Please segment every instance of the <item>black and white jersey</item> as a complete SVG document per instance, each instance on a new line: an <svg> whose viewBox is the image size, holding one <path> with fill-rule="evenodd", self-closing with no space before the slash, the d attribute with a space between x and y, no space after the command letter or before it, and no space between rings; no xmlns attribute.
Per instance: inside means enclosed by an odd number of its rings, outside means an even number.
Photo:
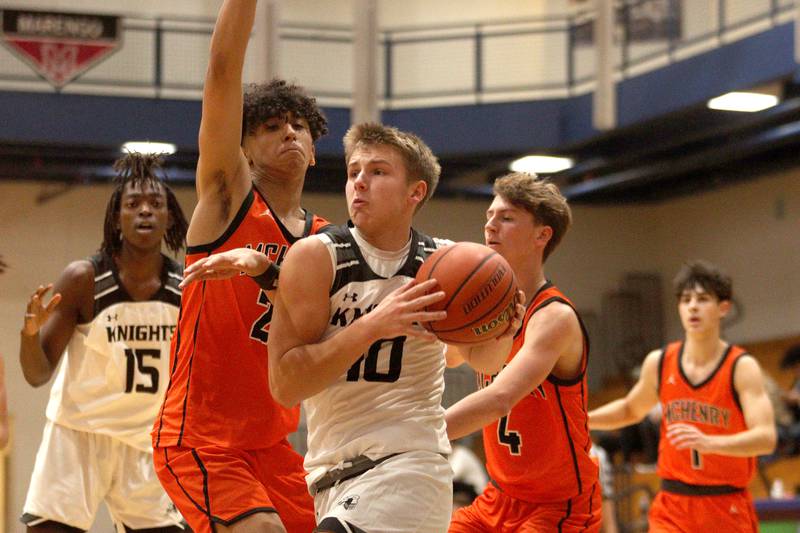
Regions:
<svg viewBox="0 0 800 533"><path fill-rule="evenodd" d="M143 451L151 450L150 430L168 384L170 343L177 322L181 292L178 286L182 279L182 267L165 256L160 289L148 301L133 301L122 284L114 261L102 253L88 258L94 268L94 313L91 322L77 325L64 354L52 388L46 414L53 422L76 430L109 435Z"/></svg>
<svg viewBox="0 0 800 533"><path fill-rule="evenodd" d="M450 447L447 437L441 399L444 386L444 344L413 337L400 337L377 340L334 384L304 402L308 423L308 449L305 465L310 474L310 482L334 465L363 454L375 458L394 453L415 450L449 453ZM370 265L349 227L341 226L312 237L320 239L329 250L335 274L330 291L330 319L322 340L329 338L377 306L388 294L413 278L424 259L438 248L451 242L429 237L412 230L408 256L399 260L400 267L388 278L375 273L383 270L373 256Z"/></svg>

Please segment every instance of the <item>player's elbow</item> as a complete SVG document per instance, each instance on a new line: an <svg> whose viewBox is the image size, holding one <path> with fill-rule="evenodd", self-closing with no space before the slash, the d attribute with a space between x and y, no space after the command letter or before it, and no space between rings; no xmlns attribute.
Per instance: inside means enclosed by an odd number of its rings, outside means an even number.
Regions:
<svg viewBox="0 0 800 533"><path fill-rule="evenodd" d="M48 383L51 377L52 374L53 373L45 370L39 371L35 371L28 369L23 368L23 375L27 383L33 387L38 388Z"/></svg>
<svg viewBox="0 0 800 533"><path fill-rule="evenodd" d="M758 455L769 455L775 452L777 445L778 439L777 435L777 431L774 424L765 429L764 446L764 450Z"/></svg>
<svg viewBox="0 0 800 533"><path fill-rule="evenodd" d="M274 400L287 409L291 408L300 403L301 399L296 393L295 388L290 385L287 380L275 375L275 373L270 373L269 382L270 392Z"/></svg>

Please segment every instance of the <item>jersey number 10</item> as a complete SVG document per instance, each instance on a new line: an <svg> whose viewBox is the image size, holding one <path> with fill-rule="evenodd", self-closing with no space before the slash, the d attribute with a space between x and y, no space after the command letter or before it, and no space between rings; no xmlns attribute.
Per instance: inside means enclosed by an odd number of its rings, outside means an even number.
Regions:
<svg viewBox="0 0 800 533"><path fill-rule="evenodd" d="M406 336L401 336L393 339L381 339L371 345L367 353L366 359L363 354L351 367L347 373L347 381L358 381L361 374L362 361L364 365L363 380L373 382L395 382L399 379L401 371L404 341L406 340ZM391 347L388 368L388 372L378 372L378 358L381 348L384 343L391 343Z"/></svg>

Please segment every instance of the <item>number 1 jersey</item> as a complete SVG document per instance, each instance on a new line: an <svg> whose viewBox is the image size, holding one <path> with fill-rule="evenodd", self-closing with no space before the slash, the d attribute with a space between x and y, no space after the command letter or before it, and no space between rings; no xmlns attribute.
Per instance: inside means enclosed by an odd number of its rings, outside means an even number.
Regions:
<svg viewBox="0 0 800 533"><path fill-rule="evenodd" d="M161 411L156 418L152 434L154 447L215 445L246 450L270 447L296 430L299 418L299 406L288 410L273 400L269 389L267 347L272 306L266 295L253 280L243 274L230 279L195 282L184 289L178 329L173 341L170 365L170 382ZM206 245L188 247L186 258L187 266L204 257L236 248L249 247L264 253L275 263L281 263L290 245L297 241L274 214L265 200L254 187L248 194L227 230L215 241ZM324 220L307 212L303 237L315 233L329 224Z"/></svg>
<svg viewBox="0 0 800 533"><path fill-rule="evenodd" d="M113 259L101 253L89 258L95 270L93 319L89 322L77 325L68 345L52 387L46 413L48 419L55 423L75 430L107 435L145 452L151 451L148 430L159 408L167 384L170 341L176 326L180 299L179 284L182 278L180 265L164 256L160 289L147 301L133 301L120 281Z"/></svg>

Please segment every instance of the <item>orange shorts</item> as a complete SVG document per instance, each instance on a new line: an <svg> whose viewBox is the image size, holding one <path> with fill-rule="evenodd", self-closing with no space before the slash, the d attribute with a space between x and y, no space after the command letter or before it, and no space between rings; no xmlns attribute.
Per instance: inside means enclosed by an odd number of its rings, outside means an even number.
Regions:
<svg viewBox="0 0 800 533"><path fill-rule="evenodd" d="M599 486L595 484L590 491L565 501L542 503L531 503L511 497L491 483L485 490L470 506L459 509L453 515L448 533L471 533L475 532L498 533L548 533L556 531L565 532L599 532L601 524L601 499Z"/></svg>
<svg viewBox="0 0 800 533"><path fill-rule="evenodd" d="M698 496L677 494L661 490L656 496L649 511L649 532L654 533L690 533L701 532L750 533L759 531L758 522L752 500L748 491L732 494Z"/></svg>
<svg viewBox="0 0 800 533"><path fill-rule="evenodd" d="M154 449L155 470L164 488L193 531L200 533L213 532L213 523L227 525L258 512L277 512L288 533L310 533L315 527L315 520L313 502L306 485L302 460L285 439L270 448L246 451L216 446L207 446L196 448L172 447Z"/></svg>

